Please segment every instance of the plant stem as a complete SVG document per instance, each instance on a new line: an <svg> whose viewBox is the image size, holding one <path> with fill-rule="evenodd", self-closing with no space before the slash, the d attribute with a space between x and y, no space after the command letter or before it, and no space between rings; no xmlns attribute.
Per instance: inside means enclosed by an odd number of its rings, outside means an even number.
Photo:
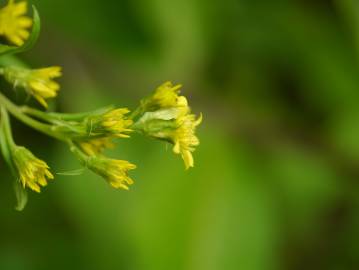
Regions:
<svg viewBox="0 0 359 270"><path fill-rule="evenodd" d="M98 109L94 111L81 113L61 113L51 112L47 113L27 106L20 107L22 112L53 124L54 121L64 120L65 121L81 121L85 118L89 116L96 115L108 112L109 111L115 107L113 106L108 106Z"/></svg>
<svg viewBox="0 0 359 270"><path fill-rule="evenodd" d="M90 157L88 156L80 150L78 146L77 146L70 140L66 141L68 142L70 149L70 150L77 158L83 166L87 167L87 164Z"/></svg>
<svg viewBox="0 0 359 270"><path fill-rule="evenodd" d="M11 128L9 117L6 109L4 108L6 107L1 107L1 114L3 129L5 138L10 149L16 146L16 145L13 138Z"/></svg>
<svg viewBox="0 0 359 270"><path fill-rule="evenodd" d="M13 138L12 134L10 121L8 115L8 113L5 108L1 106L1 114L0 135L0 145L3 156L5 160L8 165L13 176L16 178L18 177L16 169L12 159L12 152L16 145Z"/></svg>
<svg viewBox="0 0 359 270"><path fill-rule="evenodd" d="M1 105L15 117L22 122L27 125L38 131L55 138L60 140L67 141L67 138L66 138L62 135L53 131L50 125L44 124L35 120L28 116L23 113L20 107L19 107L14 104L1 93L0 94L0 105Z"/></svg>
<svg viewBox="0 0 359 270"><path fill-rule="evenodd" d="M1 67L5 67L9 66L25 68L29 68L30 67L18 58L16 56L10 55L4 55L0 57L0 65Z"/></svg>
<svg viewBox="0 0 359 270"><path fill-rule="evenodd" d="M9 142L8 133L6 126L9 125L7 112L5 108L1 107L1 114L0 133L0 145L3 156L5 160L9 165L12 171L12 173L15 173L12 162L11 157L11 147ZM11 138L12 144L14 144L12 139L12 135Z"/></svg>

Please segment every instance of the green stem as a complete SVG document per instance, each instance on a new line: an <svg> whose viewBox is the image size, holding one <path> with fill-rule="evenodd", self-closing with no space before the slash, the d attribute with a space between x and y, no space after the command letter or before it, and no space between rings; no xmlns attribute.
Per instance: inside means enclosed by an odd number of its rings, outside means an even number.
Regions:
<svg viewBox="0 0 359 270"><path fill-rule="evenodd" d="M13 138L12 133L9 117L7 111L4 107L1 107L1 117L3 122L2 123L3 132L7 143L9 147L9 149L11 149L16 146L16 145Z"/></svg>
<svg viewBox="0 0 359 270"><path fill-rule="evenodd" d="M37 118L41 120L46 121L50 123L52 123L54 119L50 118L48 113L42 111L26 106L21 106L23 107L19 107L19 108L23 114L26 114Z"/></svg>
<svg viewBox="0 0 359 270"><path fill-rule="evenodd" d="M13 148L17 146L16 145L13 139L10 122L7 111L4 107L1 107L1 114L0 135L0 144L2 153L5 160L9 167L12 174L15 178L18 176L15 167L14 163L13 165L12 155L11 153Z"/></svg>
<svg viewBox="0 0 359 270"><path fill-rule="evenodd" d="M89 161L89 156L88 156L76 145L70 140L66 141L68 142L70 149L70 150L77 158L83 166L87 167L88 159Z"/></svg>
<svg viewBox="0 0 359 270"><path fill-rule="evenodd" d="M21 184L19 180L19 175L15 165L12 158L12 152L16 146L13 138L11 129L11 125L7 110L1 105L1 120L0 133L1 131L0 138L1 148L4 158L8 165L13 176L15 180L13 183L13 187L15 192L17 204L16 203L15 209L18 211L22 211L26 205L28 200L27 193L25 189Z"/></svg>
<svg viewBox="0 0 359 270"><path fill-rule="evenodd" d="M7 133L5 126L9 124L8 121L7 117L6 119L7 113L7 112L2 106L1 109L1 115L0 134L0 144L2 153L5 160L11 168L13 174L15 171L14 169L13 171L13 166L11 158L11 146L9 145L9 141ZM6 112L6 116L5 114Z"/></svg>
<svg viewBox="0 0 359 270"><path fill-rule="evenodd" d="M38 131L55 138L61 140L66 141L67 139L62 135L53 131L50 125L44 124L35 120L28 116L24 114L23 113L19 107L14 104L1 93L0 94L0 104L15 117L22 122L27 125Z"/></svg>
<svg viewBox="0 0 359 270"><path fill-rule="evenodd" d="M73 114L59 113L51 112L47 113L30 107L24 106L20 108L22 112L48 122L50 123L54 123L54 121L81 121L85 118L89 116L101 114L105 113L114 108L114 106L108 106L98 109L94 111L81 113L71 113Z"/></svg>
<svg viewBox="0 0 359 270"><path fill-rule="evenodd" d="M28 68L30 67L18 58L16 56L10 55L4 55L0 57L0 66L4 67L11 66L19 67L24 68Z"/></svg>

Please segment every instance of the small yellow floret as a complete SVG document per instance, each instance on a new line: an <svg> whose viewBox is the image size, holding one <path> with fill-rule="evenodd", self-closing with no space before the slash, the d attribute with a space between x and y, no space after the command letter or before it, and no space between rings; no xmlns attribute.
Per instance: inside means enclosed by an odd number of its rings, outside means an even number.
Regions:
<svg viewBox="0 0 359 270"><path fill-rule="evenodd" d="M185 114L180 116L176 120L178 127L171 136L171 138L174 144L173 151L177 154L181 154L182 158L184 161L186 169L194 166L194 162L192 152L195 151L195 147L199 145L199 140L195 134L196 127L202 122L202 115L200 115L197 120L195 114Z"/></svg>
<svg viewBox="0 0 359 270"><path fill-rule="evenodd" d="M41 187L45 187L47 185L47 181L54 178L49 169L48 165L43 161L37 158L27 149L23 147L17 147L13 151L13 157L14 163L17 169L18 169L20 181L24 188L27 186L31 189L37 192L40 192Z"/></svg>
<svg viewBox="0 0 359 270"><path fill-rule="evenodd" d="M130 111L126 108L120 108L111 111L107 113L103 116L102 123L102 127L110 133L111 133L116 137L128 138L129 137L126 133L125 135L124 132L131 132L132 130L128 128L133 124L133 121L125 118L125 115L129 113Z"/></svg>
<svg viewBox="0 0 359 270"><path fill-rule="evenodd" d="M148 98L142 101L142 106L145 111L155 111L161 109L182 106L187 106L187 99L183 96L179 96L182 85L178 84L179 85L173 85L171 81L167 81L157 88L152 95Z"/></svg>
<svg viewBox="0 0 359 270"><path fill-rule="evenodd" d="M52 79L62 76L61 67L57 66L38 69L27 69L15 67L8 67L4 68L4 75L6 79L16 87L21 86L31 95L38 100L38 102L46 108L48 107L46 100L47 99L56 97L60 89L60 85Z"/></svg>
<svg viewBox="0 0 359 270"><path fill-rule="evenodd" d="M130 185L131 185L135 182L128 176L128 171L137 168L134 164L129 163L128 161L111 159L104 157L97 157L93 156L88 158L87 167L104 178L111 186L117 189L123 189L128 190Z"/></svg>
<svg viewBox="0 0 359 270"><path fill-rule="evenodd" d="M183 85L173 85L172 82L168 81L163 84L157 88L152 98L155 101L163 108L176 106L177 104L178 95L182 86Z"/></svg>
<svg viewBox="0 0 359 270"><path fill-rule="evenodd" d="M102 114L94 115L86 118L84 122L86 127L87 132L87 136L93 138L113 137L122 138L127 138L129 137L128 133L133 131L129 127L133 124L133 120L127 119L126 115L130 111L126 108L119 108L117 109L113 109Z"/></svg>
<svg viewBox="0 0 359 270"><path fill-rule="evenodd" d="M21 1L17 3L13 0L9 0L8 4L4 7L0 9L0 35L5 36L9 41L18 46L23 45L24 41L30 36L28 28L32 27L32 19L26 16L27 8L27 1Z"/></svg>
<svg viewBox="0 0 359 270"><path fill-rule="evenodd" d="M55 66L46 68L32 70L31 74L28 80L28 87L27 87L32 95L46 108L48 107L46 100L47 99L56 97L60 89L60 85L52 79L62 76L61 67Z"/></svg>

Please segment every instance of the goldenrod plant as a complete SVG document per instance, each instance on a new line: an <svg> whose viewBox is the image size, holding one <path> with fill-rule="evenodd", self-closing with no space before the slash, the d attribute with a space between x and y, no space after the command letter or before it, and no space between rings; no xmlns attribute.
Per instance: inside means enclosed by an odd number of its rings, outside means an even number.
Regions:
<svg viewBox="0 0 359 270"><path fill-rule="evenodd" d="M114 188L126 190L135 182L129 177L129 171L135 169L136 165L124 160L113 159L105 156L104 150L115 147L115 140L129 138L131 133L135 132L173 144L173 153L181 155L187 169L194 166L192 153L199 144L199 140L195 134L196 127L202 122L202 114L198 117L192 114L186 97L180 95L181 85L174 85L170 82L165 83L157 88L151 95L140 102L138 107L132 112L128 109L115 106L109 106L88 112L72 114L52 112L48 111L48 100L56 97L60 89L60 84L55 80L62 75L62 68L57 66L33 69L16 57L19 53L29 50L36 43L40 30L40 20L37 10L33 7L32 17L28 15L28 3L24 1L8 0L7 4L0 9L0 38L5 44L0 44L0 74L10 87L24 91L39 103L39 108L16 104L0 92L1 121L0 126L0 143L3 156L14 177L14 184L17 201L16 210L23 210L27 202L27 189L38 192L55 178L48 164L34 155L29 149L16 144L12 132L9 115L36 130L65 143L83 166L102 177Z"/></svg>

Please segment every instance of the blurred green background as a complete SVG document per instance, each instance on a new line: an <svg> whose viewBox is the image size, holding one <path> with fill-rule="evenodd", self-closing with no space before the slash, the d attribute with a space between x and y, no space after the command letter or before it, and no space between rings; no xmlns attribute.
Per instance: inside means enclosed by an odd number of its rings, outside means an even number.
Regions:
<svg viewBox="0 0 359 270"><path fill-rule="evenodd" d="M10 176L3 162L0 163L0 266L1 270L83 269L166 270L232 270L321 269L336 270L359 269L359 6L357 0L138 0L71 0L33 0L40 12L42 20L42 34L36 48L22 56L34 67L63 65L62 90L55 107L61 111L71 112L88 111L111 103L135 108L139 100L167 79L184 85L183 93L188 96L194 113L203 112L204 122L197 131L202 143L194 154L196 167L186 172L181 159L162 143L135 135L129 140L122 140L111 156L126 159L139 166L132 174L136 183L129 192L113 190L99 177L89 172L79 176L59 176L39 195L31 193L28 206L22 214L13 210L14 200ZM41 158L46 159L55 173L81 168L65 146L14 122L17 142L26 145Z"/></svg>

